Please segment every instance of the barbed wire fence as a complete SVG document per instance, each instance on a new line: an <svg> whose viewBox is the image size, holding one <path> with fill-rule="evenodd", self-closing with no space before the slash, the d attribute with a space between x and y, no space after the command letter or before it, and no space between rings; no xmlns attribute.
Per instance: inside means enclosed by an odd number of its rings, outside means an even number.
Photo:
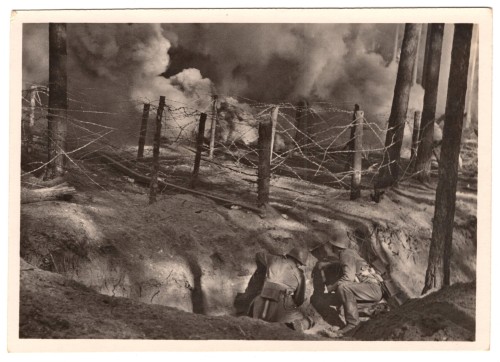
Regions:
<svg viewBox="0 0 500 362"><path fill-rule="evenodd" d="M368 115L354 102L302 102L296 105L288 102L267 103L233 95L200 94L198 99L192 99L187 103L166 97L164 108L160 115L161 128L160 141L163 156L171 150L182 148L191 152L176 154L179 163L193 164L193 175L190 182L169 173L166 168L159 167L158 178L166 182L182 182L181 187L196 189L200 162L215 165L218 169L250 176L258 186L258 193L269 191L269 184L274 176L291 177L305 182L326 185L340 190L339 195L350 193L352 199L359 197L359 188L370 187L385 161L384 156L387 149L396 143L394 139L386 146L386 137L388 114ZM82 160L97 162L103 153L111 156L119 163L147 176L151 175L151 167L148 161L153 159L153 147L148 143L154 130L151 114L159 114L160 105L158 100L121 99L101 104L86 99L85 90L68 94L67 147L64 153L70 163L82 171L92 182L101 187L86 170ZM48 114L48 89L44 86L33 85L23 93L22 145L29 154L36 143L43 147L48 142L44 121ZM51 160L37 161L23 175L41 171ZM402 126L418 130L417 115L410 114ZM402 167L401 179L411 177L411 161ZM418 146L418 138L413 131L412 160ZM269 198L258 196L259 203ZM107 162L102 162L101 167L106 167ZM263 152L268 154L266 162Z"/></svg>

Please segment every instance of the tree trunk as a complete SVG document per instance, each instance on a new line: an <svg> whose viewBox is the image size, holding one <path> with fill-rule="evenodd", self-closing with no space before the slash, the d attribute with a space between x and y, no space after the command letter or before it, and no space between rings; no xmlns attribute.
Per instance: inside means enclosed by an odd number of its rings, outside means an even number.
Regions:
<svg viewBox="0 0 500 362"><path fill-rule="evenodd" d="M450 285L450 268L455 208L458 166L459 155L467 88L467 80L473 24L455 24L447 97L441 154L441 161L439 165L439 178L436 193L436 197L432 236L429 254L429 258L423 293L431 289Z"/></svg>
<svg viewBox="0 0 500 362"><path fill-rule="evenodd" d="M60 176L64 173L64 155L66 148L67 116L67 75L66 24L60 23L49 23L49 30L49 111L47 116L48 122L48 163L45 176L46 179L50 179Z"/></svg>
<svg viewBox="0 0 500 362"><path fill-rule="evenodd" d="M419 111L415 111L414 116L414 120L412 136L411 156L410 159L412 163L414 162L418 151L419 141L420 128L421 116L421 112Z"/></svg>
<svg viewBox="0 0 500 362"><path fill-rule="evenodd" d="M422 75L422 80L421 84L425 91L426 87L427 71L428 67L430 48L431 42L430 38L431 34L431 26L434 24L427 24L426 29L426 39L425 43L424 60Z"/></svg>
<svg viewBox="0 0 500 362"><path fill-rule="evenodd" d="M393 54L392 61L395 62L397 61L399 45L399 24L396 24L395 32L394 45L393 50Z"/></svg>
<svg viewBox="0 0 500 362"><path fill-rule="evenodd" d="M412 81L413 85L417 85L417 81L419 62L419 57L421 38L421 28L418 34L417 47L415 60L413 70L413 76L412 74L413 79Z"/></svg>
<svg viewBox="0 0 500 362"><path fill-rule="evenodd" d="M75 188L71 187L67 183L63 183L52 187L39 189L28 189L23 187L21 190L21 204L53 200L70 200L76 192Z"/></svg>
<svg viewBox="0 0 500 362"><path fill-rule="evenodd" d="M468 129L470 127L472 116L472 100L478 95L474 92L475 76L475 71L477 58L478 48L478 25L474 25L473 34L471 42L471 53L468 82L466 101L466 105L465 120L464 129Z"/></svg>
<svg viewBox="0 0 500 362"><path fill-rule="evenodd" d="M394 90L394 96L386 136L384 158L382 165L379 172L375 187L376 190L382 188L394 185L398 180L400 155L407 112L412 81L413 68L415 62L418 38L421 28L421 24L406 24L396 82Z"/></svg>
<svg viewBox="0 0 500 362"><path fill-rule="evenodd" d="M438 90L439 77L441 60L441 52L444 28L444 24L431 24L428 31L430 32L429 39L430 40L428 54L427 68L424 74L426 78L425 83L425 89L424 100L419 139L419 145L414 170L419 180L425 182L429 180L430 175L432 151L433 145L434 127Z"/></svg>

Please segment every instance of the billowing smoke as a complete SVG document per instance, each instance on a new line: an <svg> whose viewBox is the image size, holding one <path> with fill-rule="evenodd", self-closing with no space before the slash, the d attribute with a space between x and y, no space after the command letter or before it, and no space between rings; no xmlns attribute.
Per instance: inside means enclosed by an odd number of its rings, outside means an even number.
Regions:
<svg viewBox="0 0 500 362"><path fill-rule="evenodd" d="M353 24L169 24L163 26L172 45L171 53L172 59L166 75L174 74L188 65L198 68L215 83L220 93L245 97L261 101L274 102L295 100L302 97L340 103L358 103L369 113L387 112L390 107L398 64L391 62L395 25Z"/></svg>
<svg viewBox="0 0 500 362"><path fill-rule="evenodd" d="M120 137L128 136L136 138L137 126L140 119L140 110L144 102L157 103L160 95L166 96L168 103L178 107L185 106L198 109L207 108L210 102L211 80L202 77L198 69L186 69L167 79L161 75L167 68L169 61L168 51L171 43L164 36L160 25L154 24L67 24L68 79L68 95L72 118L82 121L89 121L117 128L121 131ZM23 46L23 76L24 88L32 84L48 84L48 24L25 24Z"/></svg>
<svg viewBox="0 0 500 362"><path fill-rule="evenodd" d="M246 99L269 103L294 102L302 98L331 102L341 108L350 110L357 102L371 120L388 120L397 71L397 63L393 58L396 24L68 24L68 82L70 102L74 102L73 107L104 109L111 114L105 117L92 114L78 115L101 123L105 123L127 130L136 137L141 104L145 101L156 102L160 95L165 95L169 104L175 107L184 105L202 111L209 110L211 94L218 93L222 97L233 97L242 102ZM48 24L25 24L23 31L23 80L26 87L31 83L46 83L48 78ZM417 85L412 88L410 108L422 109L423 89Z"/></svg>

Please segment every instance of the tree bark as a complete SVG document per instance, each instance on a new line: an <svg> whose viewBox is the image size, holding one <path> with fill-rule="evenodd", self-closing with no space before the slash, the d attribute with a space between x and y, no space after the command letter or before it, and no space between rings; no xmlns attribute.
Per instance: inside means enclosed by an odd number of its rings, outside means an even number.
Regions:
<svg viewBox="0 0 500 362"><path fill-rule="evenodd" d="M394 45L393 50L393 54L392 61L395 62L397 61L399 44L399 24L396 24L395 32Z"/></svg>
<svg viewBox="0 0 500 362"><path fill-rule="evenodd" d="M414 120L412 136L411 157L410 159L412 163L416 161L415 160L418 150L419 142L420 127L421 119L421 112L419 111L415 111L414 116Z"/></svg>
<svg viewBox="0 0 500 362"><path fill-rule="evenodd" d="M431 33L431 26L434 24L427 24L426 29L426 39L425 43L424 60L422 75L422 80L421 84L425 91L426 87L426 82L429 57L431 41L430 39Z"/></svg>
<svg viewBox="0 0 500 362"><path fill-rule="evenodd" d="M458 171L458 165L467 87L467 80L473 24L456 24L454 32L445 116L441 154L441 161L439 165L439 178L436 193L436 197L432 236L429 254L429 258L423 293L431 289L450 285L452 241L453 232Z"/></svg>
<svg viewBox="0 0 500 362"><path fill-rule="evenodd" d="M412 83L412 77L416 54L419 33L421 29L421 24L406 24L396 82L394 90L394 96L386 136L384 157L375 186L376 190L394 185L397 182L399 174L399 163L405 123Z"/></svg>
<svg viewBox="0 0 500 362"><path fill-rule="evenodd" d="M474 91L475 77L475 71L477 59L478 47L478 25L474 25L473 34L471 42L471 56L470 60L471 64L469 68L468 86L467 90L468 90L466 98L466 105L465 120L464 129L468 129L470 127L472 116L472 100L478 95Z"/></svg>
<svg viewBox="0 0 500 362"><path fill-rule="evenodd" d="M49 23L49 111L47 116L48 122L48 164L46 170L45 179L51 179L60 176L64 173L64 155L66 148L67 118L67 68L66 31L66 24L60 23Z"/></svg>
<svg viewBox="0 0 500 362"><path fill-rule="evenodd" d="M441 52L444 28L444 24L431 24L428 31L430 32L429 39L428 59L425 74L425 89L424 100L419 139L419 145L416 159L414 169L418 179L423 182L427 182L430 177L432 151L433 149L434 125L436 109L441 58Z"/></svg>
<svg viewBox="0 0 500 362"><path fill-rule="evenodd" d="M154 138L153 151L153 165L151 177L150 187L149 204L156 202L156 198L158 187L159 158L160 148L161 133L162 121L163 112L165 104L165 96L160 96L159 104L157 112L156 123L156 130Z"/></svg>
<svg viewBox="0 0 500 362"><path fill-rule="evenodd" d="M421 38L421 34L422 30L420 29L418 36L417 44L416 55L413 70L413 76L412 74L413 79L412 81L413 85L417 85L417 81L419 62L419 57Z"/></svg>

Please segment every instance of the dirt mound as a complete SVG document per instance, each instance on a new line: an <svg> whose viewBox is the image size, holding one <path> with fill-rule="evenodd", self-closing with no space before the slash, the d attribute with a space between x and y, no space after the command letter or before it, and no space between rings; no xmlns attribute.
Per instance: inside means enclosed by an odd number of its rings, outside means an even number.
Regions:
<svg viewBox="0 0 500 362"><path fill-rule="evenodd" d="M112 297L99 294L93 290L58 274L41 270L21 260L20 319L20 338L89 339L111 338L116 339L234 339L285 340L315 340L320 338L304 335L294 331L281 324L273 324L248 318L203 316L164 306L140 303L126 298Z"/></svg>
<svg viewBox="0 0 500 362"><path fill-rule="evenodd" d="M458 283L428 295L420 299L412 299L400 307L386 314L382 314L361 325L353 338L361 340L388 340L421 341L475 341L476 288L474 283L462 284Z"/></svg>
<svg viewBox="0 0 500 362"><path fill-rule="evenodd" d="M350 202L348 190L336 189L282 176L274 176L271 183L271 206L266 218L241 208L215 202L211 198L165 189L154 205L148 205L147 189L100 162L82 161L81 168L70 170L69 181L79 191L71 202L56 201L21 205L21 256L28 262L44 270L61 274L107 296L130 298L134 301L172 307L185 311L214 316L235 314L233 303L237 293L244 291L256 266L254 259L255 253L262 250L281 255L294 246L309 246L328 240L328 230L340 227L348 231L351 245L370 261L376 257L384 261L395 282L408 297L419 297L424 280L432 223L434 192L432 187L406 182L386 193L386 197L378 204L371 202L368 192L364 189L360 199ZM475 226L476 196L469 192L458 192L452 263L452 282L467 282L475 279L476 239ZM199 191L219 195L252 204L256 199L256 185L248 179L249 169L238 172L205 163L201 169ZM191 156L169 151L162 161L162 167L170 182L185 185L182 181L189 173ZM311 256L306 267L308 298L313 290L311 276L316 260ZM303 308L304 313L316 314L307 300ZM78 174L82 168L87 174Z"/></svg>

